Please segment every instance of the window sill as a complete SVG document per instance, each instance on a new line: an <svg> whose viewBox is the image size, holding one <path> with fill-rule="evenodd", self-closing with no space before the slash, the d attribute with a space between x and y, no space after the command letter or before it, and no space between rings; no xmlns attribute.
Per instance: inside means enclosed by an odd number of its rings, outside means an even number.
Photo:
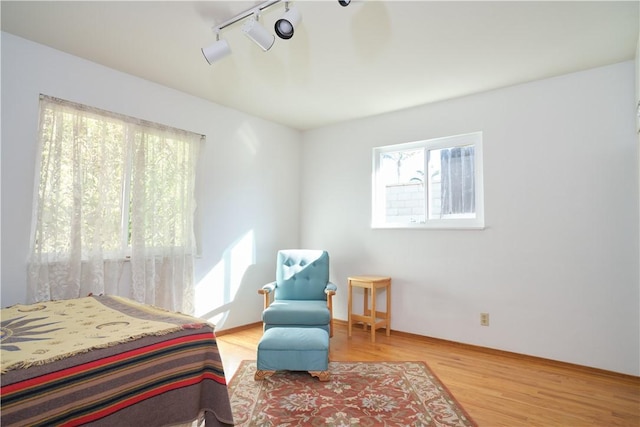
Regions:
<svg viewBox="0 0 640 427"><path fill-rule="evenodd" d="M446 224L438 222L440 223L414 224L372 224L371 229L396 229L419 230L483 230L487 227L482 223L473 223L462 224L458 222L457 224L449 223Z"/></svg>

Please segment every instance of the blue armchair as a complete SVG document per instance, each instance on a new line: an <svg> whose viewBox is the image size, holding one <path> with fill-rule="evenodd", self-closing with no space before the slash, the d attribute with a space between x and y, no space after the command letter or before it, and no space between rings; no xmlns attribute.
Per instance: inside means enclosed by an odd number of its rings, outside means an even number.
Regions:
<svg viewBox="0 0 640 427"><path fill-rule="evenodd" d="M276 280L263 286L257 293L264 295L264 310L262 316L265 330L274 327L312 327L324 329L333 337L333 325L332 298L338 287L329 281L329 256L327 252L322 250L280 250L277 255Z"/></svg>

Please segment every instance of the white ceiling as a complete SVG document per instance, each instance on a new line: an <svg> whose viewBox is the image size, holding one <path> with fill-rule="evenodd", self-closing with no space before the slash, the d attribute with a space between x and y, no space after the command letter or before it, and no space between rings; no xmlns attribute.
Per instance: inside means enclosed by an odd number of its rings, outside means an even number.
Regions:
<svg viewBox="0 0 640 427"><path fill-rule="evenodd" d="M271 50L263 52L241 33L242 22L221 31L221 37L228 40L234 53L211 66L207 63L199 50L216 40L211 28L262 2L238 1L70 1L3 1L0 5L2 30L142 78L239 110L302 130L525 82L633 59L638 41L639 1L462 2L354 0L348 7L341 7L336 0L294 2L304 18L291 40L277 40ZM284 3L265 9L260 22L271 31L275 20L284 12Z"/></svg>

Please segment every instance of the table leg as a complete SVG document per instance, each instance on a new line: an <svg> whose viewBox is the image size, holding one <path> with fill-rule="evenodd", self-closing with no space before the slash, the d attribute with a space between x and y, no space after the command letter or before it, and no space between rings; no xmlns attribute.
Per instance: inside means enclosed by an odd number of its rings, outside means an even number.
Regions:
<svg viewBox="0 0 640 427"><path fill-rule="evenodd" d="M350 281L349 280L348 287L348 337L352 337L352 286Z"/></svg>
<svg viewBox="0 0 640 427"><path fill-rule="evenodd" d="M369 288L364 287L364 291L363 310L363 315L365 316L369 315ZM363 329L366 333L368 324L365 322L363 322Z"/></svg>
<svg viewBox="0 0 640 427"><path fill-rule="evenodd" d="M390 337L390 329L391 307L391 283L390 280L386 288L386 335Z"/></svg>
<svg viewBox="0 0 640 427"><path fill-rule="evenodd" d="M371 342L375 342L376 325L376 302L377 294L375 284L372 288L371 293L371 314L370 312L371 318Z"/></svg>

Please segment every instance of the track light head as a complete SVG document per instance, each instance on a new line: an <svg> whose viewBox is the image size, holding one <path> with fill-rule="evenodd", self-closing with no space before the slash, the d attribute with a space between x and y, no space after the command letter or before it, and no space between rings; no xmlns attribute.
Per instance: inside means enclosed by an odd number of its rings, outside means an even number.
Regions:
<svg viewBox="0 0 640 427"><path fill-rule="evenodd" d="M269 33L258 21L258 15L255 13L253 18L246 20L241 30L264 51L269 50L273 45L276 37Z"/></svg>
<svg viewBox="0 0 640 427"><path fill-rule="evenodd" d="M277 35L282 39L289 39L293 36L295 28L298 25L302 18L299 12L296 8L288 8L284 15L280 19L275 22L274 28Z"/></svg>
<svg viewBox="0 0 640 427"><path fill-rule="evenodd" d="M351 2L351 0L338 0L339 4L344 7L348 6Z"/></svg>
<svg viewBox="0 0 640 427"><path fill-rule="evenodd" d="M218 39L216 42L209 46L201 49L202 53L209 64L212 64L230 54L231 50L227 41Z"/></svg>

